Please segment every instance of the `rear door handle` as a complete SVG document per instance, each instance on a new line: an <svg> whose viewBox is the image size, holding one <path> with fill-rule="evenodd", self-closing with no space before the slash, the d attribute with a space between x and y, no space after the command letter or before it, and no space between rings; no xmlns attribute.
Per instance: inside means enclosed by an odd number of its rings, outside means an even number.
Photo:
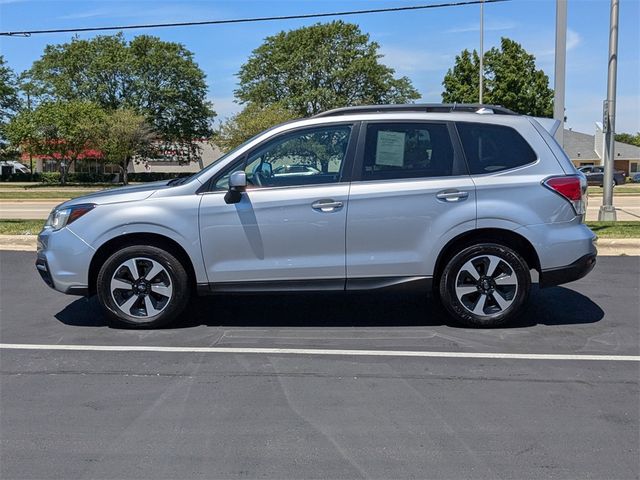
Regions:
<svg viewBox="0 0 640 480"><path fill-rule="evenodd" d="M469 194L468 192L455 190L448 190L440 192L435 196L439 199L444 200L448 202L452 202L464 200L464 199L468 198Z"/></svg>
<svg viewBox="0 0 640 480"><path fill-rule="evenodd" d="M331 212L335 210L339 209L343 207L343 202L331 200L330 198L326 200L318 200L312 204L312 209L324 212Z"/></svg>

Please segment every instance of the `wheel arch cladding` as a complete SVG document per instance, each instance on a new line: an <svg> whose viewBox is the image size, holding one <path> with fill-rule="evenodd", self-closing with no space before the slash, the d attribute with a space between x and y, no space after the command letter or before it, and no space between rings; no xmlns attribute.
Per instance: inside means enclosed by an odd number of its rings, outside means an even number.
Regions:
<svg viewBox="0 0 640 480"><path fill-rule="evenodd" d="M131 233L115 237L107 241L97 249L91 260L89 271L88 281L89 295L94 295L96 292L96 283L99 271L103 264L110 256L121 248L138 245L152 246L163 249L175 256L183 265L189 277L190 286L195 292L196 286L196 274L191 259L185 250L178 242L168 237L159 234L151 233Z"/></svg>
<svg viewBox="0 0 640 480"><path fill-rule="evenodd" d="M532 244L523 236L510 230L490 228L484 228L469 231L459 235L448 242L441 251L436 262L434 273L434 285L436 285L446 265L455 253L469 246L480 243L496 243L511 248L520 254L524 259L529 267L535 269L539 272L541 267L538 255Z"/></svg>

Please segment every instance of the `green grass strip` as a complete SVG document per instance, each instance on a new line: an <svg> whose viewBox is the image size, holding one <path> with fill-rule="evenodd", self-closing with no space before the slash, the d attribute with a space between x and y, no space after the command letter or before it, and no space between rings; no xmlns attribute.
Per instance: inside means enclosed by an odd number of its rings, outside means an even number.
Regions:
<svg viewBox="0 0 640 480"><path fill-rule="evenodd" d="M36 235L41 231L45 222L44 220L33 220L11 219L2 219L0 222L0 234L5 235Z"/></svg>
<svg viewBox="0 0 640 480"><path fill-rule="evenodd" d="M640 221L601 222L597 221L587 222L586 223L588 227L601 238L640 238Z"/></svg>

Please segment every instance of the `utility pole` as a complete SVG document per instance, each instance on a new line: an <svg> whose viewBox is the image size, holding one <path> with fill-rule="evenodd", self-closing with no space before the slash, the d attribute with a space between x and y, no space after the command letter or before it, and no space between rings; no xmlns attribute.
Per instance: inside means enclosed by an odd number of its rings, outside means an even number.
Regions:
<svg viewBox="0 0 640 480"><path fill-rule="evenodd" d="M565 111L565 84L566 62L566 47L567 25L567 0L556 0L556 28L555 51L554 95L554 119L560 121L560 125L556 132L555 137L558 143L563 147L563 138Z"/></svg>
<svg viewBox="0 0 640 480"><path fill-rule="evenodd" d="M603 195L603 203L600 207L598 221L616 221L616 211L613 205L613 181L615 138L615 120L618 46L618 32L619 0L611 0L610 25L608 72L607 97L604 108L603 117L603 126L605 137L604 162Z"/></svg>
<svg viewBox="0 0 640 480"><path fill-rule="evenodd" d="M483 102L483 82L484 78L483 71L483 61L484 49L483 45L484 41L484 0L482 0L480 4L480 41L479 64L479 103L482 104Z"/></svg>
<svg viewBox="0 0 640 480"><path fill-rule="evenodd" d="M33 181L33 162L32 149L32 145L29 145L29 153L30 169L30 173L29 175L30 181ZM26 93L27 97L27 107L29 112L31 112L31 100L30 89L27 89Z"/></svg>

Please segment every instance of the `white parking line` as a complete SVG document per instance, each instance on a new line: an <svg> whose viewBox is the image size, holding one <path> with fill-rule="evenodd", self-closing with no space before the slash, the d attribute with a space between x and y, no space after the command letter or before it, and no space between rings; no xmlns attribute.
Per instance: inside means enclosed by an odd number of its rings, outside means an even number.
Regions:
<svg viewBox="0 0 640 480"><path fill-rule="evenodd" d="M306 355L325 356L367 356L453 358L494 359L539 360L601 361L617 361L640 362L640 356L628 355L557 354L511 353L483 353L461 352L423 351L373 350L323 349L273 348L205 347L136 346L96 345L57 345L35 344L9 344L1 343L0 349L17 350L43 350L125 352L199 353L262 354Z"/></svg>

